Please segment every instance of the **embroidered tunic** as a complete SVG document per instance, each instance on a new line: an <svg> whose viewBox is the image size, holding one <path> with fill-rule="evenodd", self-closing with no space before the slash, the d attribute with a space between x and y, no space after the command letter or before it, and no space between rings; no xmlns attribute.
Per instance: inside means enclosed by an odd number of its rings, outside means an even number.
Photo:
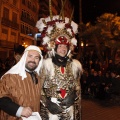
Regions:
<svg viewBox="0 0 120 120"><path fill-rule="evenodd" d="M75 120L80 120L81 118L80 111L81 113L80 107L81 109L80 100L81 99L80 92L80 77L82 70L81 64L77 60L69 61L67 62L66 67L62 67L58 66L53 63L51 58L49 58L44 61L44 67L42 77L43 83L42 88L43 86L43 91L42 95L48 97L52 98L57 98L58 100L63 99L68 95L72 92L70 91L76 90L79 97L79 99L75 102L74 107L75 112L74 119ZM43 113L45 112L42 108L41 113L43 116L42 120L47 120L47 117L46 119ZM65 120L69 120L69 116L68 119L63 119Z"/></svg>

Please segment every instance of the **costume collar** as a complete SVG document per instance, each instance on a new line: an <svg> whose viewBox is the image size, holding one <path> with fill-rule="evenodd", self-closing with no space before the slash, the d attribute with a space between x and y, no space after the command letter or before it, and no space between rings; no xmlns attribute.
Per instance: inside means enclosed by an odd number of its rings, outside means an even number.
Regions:
<svg viewBox="0 0 120 120"><path fill-rule="evenodd" d="M63 57L59 56L61 55L55 54L56 55L52 57L52 62L56 65L60 66L65 67L68 59L69 59L67 56Z"/></svg>

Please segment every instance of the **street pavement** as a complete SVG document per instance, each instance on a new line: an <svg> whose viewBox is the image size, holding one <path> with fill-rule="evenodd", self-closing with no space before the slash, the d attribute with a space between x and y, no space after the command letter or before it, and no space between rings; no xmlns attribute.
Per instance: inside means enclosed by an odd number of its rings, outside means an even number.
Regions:
<svg viewBox="0 0 120 120"><path fill-rule="evenodd" d="M104 100L89 99L83 98L82 99L82 103L81 101L82 105L82 120L120 120L120 105L116 105L114 104L113 106L112 102Z"/></svg>

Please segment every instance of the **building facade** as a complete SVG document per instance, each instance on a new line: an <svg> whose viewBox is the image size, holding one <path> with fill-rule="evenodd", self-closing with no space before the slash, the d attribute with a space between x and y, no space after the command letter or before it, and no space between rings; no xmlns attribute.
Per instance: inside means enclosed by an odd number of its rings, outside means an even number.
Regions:
<svg viewBox="0 0 120 120"><path fill-rule="evenodd" d="M49 16L50 15L49 10L49 0L0 0L0 59L4 60L11 55L15 54L14 53L14 48L18 46L18 45L22 45L26 47L31 44L36 44L37 46L37 42L34 39L35 34L38 33L38 29L35 27L36 23L40 18ZM52 10L52 14L55 15L59 15L61 10L62 6L61 0L57 1L58 0L51 0ZM70 17L72 12L72 5L69 0L67 0L67 1L64 8L64 14L66 17Z"/></svg>
<svg viewBox="0 0 120 120"><path fill-rule="evenodd" d="M19 15L20 17L19 12L20 7L19 4L20 6L19 2L15 2L14 0L1 0L0 7L0 49L1 59L6 58L8 56L9 52L10 51L14 48L14 44L17 43L18 43L19 27L19 21L20 23Z"/></svg>
<svg viewBox="0 0 120 120"><path fill-rule="evenodd" d="M38 19L39 5L39 1L37 0L0 0L0 59L5 59L11 55L12 54L14 54L14 47L18 46L20 44L25 46L26 47L27 45L34 44L34 35L37 31L36 27L35 26L36 22Z"/></svg>
<svg viewBox="0 0 120 120"><path fill-rule="evenodd" d="M38 31L36 27L35 26L38 19L39 5L39 1L37 0L21 0L22 4L21 2L20 11L20 30L19 41L20 39L19 43L25 46L26 48L26 46L31 44L35 44L34 37L35 33Z"/></svg>
<svg viewBox="0 0 120 120"><path fill-rule="evenodd" d="M49 0L38 0L40 1L39 18L46 17L50 15L49 6ZM55 0L51 0L51 3L52 15L59 15L62 7L62 1L64 2L65 0L57 0L59 1ZM69 0L66 0L64 9L63 8L64 14L66 17L70 17L71 15L73 6Z"/></svg>

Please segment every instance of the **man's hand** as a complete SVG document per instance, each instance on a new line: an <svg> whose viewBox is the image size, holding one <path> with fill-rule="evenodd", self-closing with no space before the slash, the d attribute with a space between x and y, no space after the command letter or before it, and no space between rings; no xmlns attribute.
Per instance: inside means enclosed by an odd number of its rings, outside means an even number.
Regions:
<svg viewBox="0 0 120 120"><path fill-rule="evenodd" d="M30 107L24 107L21 114L22 117L26 117L27 118L32 115L32 111Z"/></svg>
<svg viewBox="0 0 120 120"><path fill-rule="evenodd" d="M47 109L51 112L50 113L54 114L58 114L63 112L63 109L55 103L54 103L51 101L47 99L46 101L46 105Z"/></svg>
<svg viewBox="0 0 120 120"><path fill-rule="evenodd" d="M75 89L74 91L70 93L70 94L66 96L60 104L60 105L69 107L74 104L75 101L77 97Z"/></svg>

